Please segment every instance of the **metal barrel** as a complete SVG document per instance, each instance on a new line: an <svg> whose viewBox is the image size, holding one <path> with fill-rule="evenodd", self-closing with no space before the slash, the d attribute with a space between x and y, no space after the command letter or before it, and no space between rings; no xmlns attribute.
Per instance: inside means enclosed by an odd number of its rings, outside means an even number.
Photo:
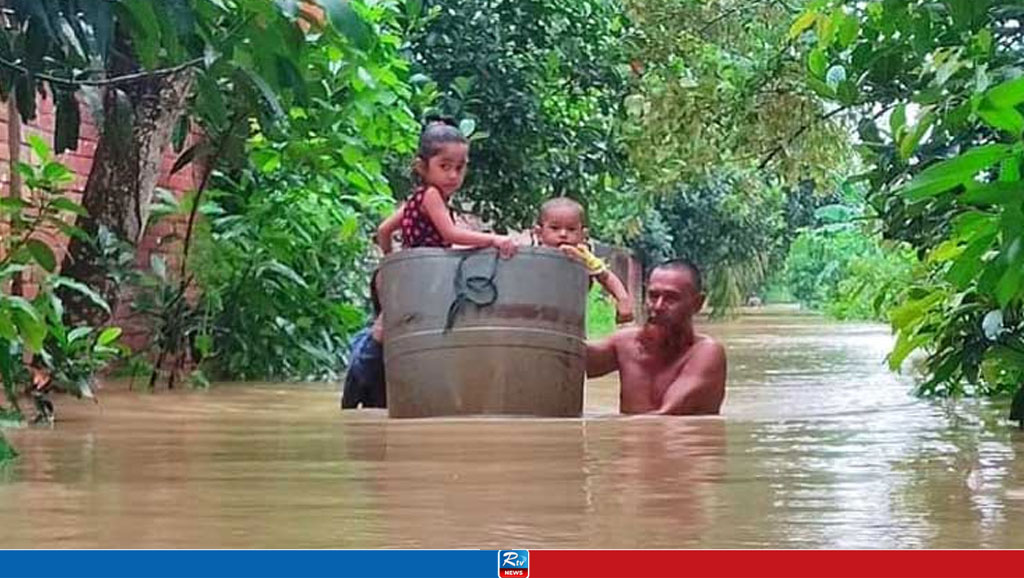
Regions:
<svg viewBox="0 0 1024 578"><path fill-rule="evenodd" d="M495 250L449 250L425 248L401 250L385 259L380 272L380 294L384 315L384 343L389 417L420 417L485 414L573 417L582 413L585 370L585 320L588 277L585 267L554 249L523 246L513 259L499 260ZM446 330L450 309L461 291L469 297L454 315L451 328Z"/></svg>

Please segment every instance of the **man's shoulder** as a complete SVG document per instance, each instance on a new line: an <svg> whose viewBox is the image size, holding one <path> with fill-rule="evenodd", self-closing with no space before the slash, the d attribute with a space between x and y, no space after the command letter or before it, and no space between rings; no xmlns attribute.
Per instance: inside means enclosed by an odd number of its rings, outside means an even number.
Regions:
<svg viewBox="0 0 1024 578"><path fill-rule="evenodd" d="M713 337L705 334L697 334L693 347L694 355L699 354L704 356L708 356L725 358L725 347L720 341Z"/></svg>
<svg viewBox="0 0 1024 578"><path fill-rule="evenodd" d="M724 345L718 340L712 336L705 334L696 334L695 338L694 346L724 353L725 349Z"/></svg>
<svg viewBox="0 0 1024 578"><path fill-rule="evenodd" d="M691 367L698 371L706 371L713 368L725 368L727 364L725 347L721 342L710 336L698 334L694 343L687 355L687 360L684 367Z"/></svg>

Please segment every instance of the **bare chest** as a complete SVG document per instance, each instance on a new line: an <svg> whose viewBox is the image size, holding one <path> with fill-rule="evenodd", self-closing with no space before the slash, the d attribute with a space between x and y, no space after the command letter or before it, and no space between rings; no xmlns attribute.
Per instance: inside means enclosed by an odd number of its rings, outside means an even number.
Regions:
<svg viewBox="0 0 1024 578"><path fill-rule="evenodd" d="M662 404L665 393L679 374L685 362L685 356L674 361L664 362L651 358L639 351L637 346L620 357L619 362L621 387L620 392L620 411L624 413L642 413L658 409Z"/></svg>

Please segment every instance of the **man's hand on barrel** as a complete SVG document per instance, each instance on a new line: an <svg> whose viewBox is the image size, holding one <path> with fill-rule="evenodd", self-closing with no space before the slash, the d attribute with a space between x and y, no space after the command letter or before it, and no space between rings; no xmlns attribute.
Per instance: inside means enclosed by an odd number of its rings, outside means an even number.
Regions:
<svg viewBox="0 0 1024 578"><path fill-rule="evenodd" d="M634 321L634 314L632 304L629 300L616 300L616 324L623 324Z"/></svg>

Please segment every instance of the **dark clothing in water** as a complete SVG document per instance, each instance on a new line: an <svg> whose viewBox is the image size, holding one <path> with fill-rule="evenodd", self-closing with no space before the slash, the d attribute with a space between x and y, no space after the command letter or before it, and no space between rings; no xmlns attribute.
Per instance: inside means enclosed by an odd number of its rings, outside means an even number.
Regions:
<svg viewBox="0 0 1024 578"><path fill-rule="evenodd" d="M357 333L351 341L350 363L345 380L341 402L341 409L357 408L361 403L363 407L383 408L387 406L384 368L383 345L372 337L372 325Z"/></svg>

